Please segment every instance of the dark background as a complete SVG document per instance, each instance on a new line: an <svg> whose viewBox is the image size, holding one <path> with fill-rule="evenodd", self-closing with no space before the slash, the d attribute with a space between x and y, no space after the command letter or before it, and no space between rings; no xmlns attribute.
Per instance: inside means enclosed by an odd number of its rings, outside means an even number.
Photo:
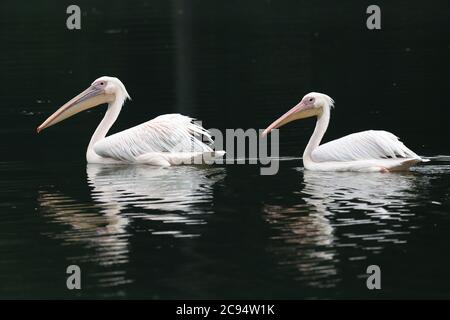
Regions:
<svg viewBox="0 0 450 320"><path fill-rule="evenodd" d="M164 113L178 112L202 119L205 128L264 128L311 91L323 92L333 97L337 103L325 142L356 131L371 129L388 130L401 137L405 144L421 155L449 154L448 139L449 34L449 1L376 1L381 8L382 30L366 29L366 9L373 1L187 1L183 0L163 1L1 1L0 5L0 75L2 159L16 160L32 156L40 161L48 157L83 157L89 139L104 111L101 107L91 112L82 114L36 137L35 128L57 108L102 75L116 76L123 81L134 101L127 103L112 132L119 131ZM312 130L313 119L288 125L281 132L281 155L301 155ZM67 30L66 25L66 7L71 4L78 4L82 10L81 30ZM63 153L60 144L66 145Z"/></svg>
<svg viewBox="0 0 450 320"><path fill-rule="evenodd" d="M320 173L304 171L300 159L281 161L278 175L261 176L257 165L230 165L203 167L172 167L158 175L159 168L132 166L105 167L89 173L84 155L90 138L105 110L104 106L84 112L37 135L36 129L50 114L101 75L116 76L122 80L134 100L127 102L111 132L120 131L164 113L178 112L201 119L205 128L264 128L311 91L325 92L337 101L325 141L365 129L386 129L396 134L416 153L427 156L448 155L449 75L450 34L448 1L192 1L184 0L110 1L0 1L0 298L276 298L449 298L450 182L449 157L439 157L405 174ZM313 119L288 124L280 130L280 150L282 156L300 156L314 127ZM82 291L68 291L65 285L67 264L81 264L84 274ZM382 291L369 291L365 285L366 269L370 263L382 266ZM381 6L382 30L366 29L366 9L371 3ZM66 8L72 4L82 7L81 31L66 29Z"/></svg>

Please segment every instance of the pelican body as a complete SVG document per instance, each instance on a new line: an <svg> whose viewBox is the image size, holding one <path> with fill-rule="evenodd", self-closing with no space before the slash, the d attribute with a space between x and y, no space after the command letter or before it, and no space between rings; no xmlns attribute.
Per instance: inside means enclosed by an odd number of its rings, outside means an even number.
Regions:
<svg viewBox="0 0 450 320"><path fill-rule="evenodd" d="M303 97L302 101L275 121L263 132L263 137L272 130L295 120L311 117L317 117L315 129L303 153L303 161L305 169L316 171L347 171L378 172L401 171L408 170L412 165L426 161L404 145L395 135L387 131L375 130L364 131L348 135L336 140L320 145L329 124L331 108L335 105L333 99L322 93L311 92Z"/></svg>
<svg viewBox="0 0 450 320"><path fill-rule="evenodd" d="M95 131L87 148L86 157L88 163L105 163L109 164L126 163L138 163L161 166L168 166L182 164L202 163L203 159L213 160L224 155L223 151L214 152L210 133L199 125L194 123L192 118L178 114L168 114L160 116L136 126L115 134L106 137L109 130L116 120L126 100L131 99L124 85L118 78L103 76L94 81L90 87L65 104L54 113L37 128L38 133L47 128L80 112L104 103L108 103L108 108L102 120Z"/></svg>

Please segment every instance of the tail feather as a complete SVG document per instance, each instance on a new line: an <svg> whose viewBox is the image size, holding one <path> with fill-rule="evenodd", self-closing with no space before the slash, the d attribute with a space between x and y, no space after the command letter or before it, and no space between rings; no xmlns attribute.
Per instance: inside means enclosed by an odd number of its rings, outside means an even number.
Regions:
<svg viewBox="0 0 450 320"><path fill-rule="evenodd" d="M405 171L409 170L410 167L420 162L426 162L430 160L426 160L419 158L414 158L412 159L402 160L394 162L393 163L391 167L390 165L387 169L390 171Z"/></svg>

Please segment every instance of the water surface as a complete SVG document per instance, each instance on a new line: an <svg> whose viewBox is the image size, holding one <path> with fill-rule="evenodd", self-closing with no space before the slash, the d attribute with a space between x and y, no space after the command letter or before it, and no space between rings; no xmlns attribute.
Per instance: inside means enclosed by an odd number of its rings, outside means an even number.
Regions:
<svg viewBox="0 0 450 320"><path fill-rule="evenodd" d="M2 297L96 297L175 298L270 298L447 297L450 292L448 270L450 263L445 248L450 239L449 190L450 168L448 158L440 157L408 173L327 173L304 171L298 159L282 161L279 174L275 176L260 176L256 165L199 167L192 166L163 168L144 166L118 166L86 165L75 162L53 163L37 166L19 162L3 162L0 166L1 177L0 292ZM82 268L82 290L73 293L65 288L65 267L75 263ZM366 289L366 267L372 264L380 265L383 275L381 292L372 292Z"/></svg>

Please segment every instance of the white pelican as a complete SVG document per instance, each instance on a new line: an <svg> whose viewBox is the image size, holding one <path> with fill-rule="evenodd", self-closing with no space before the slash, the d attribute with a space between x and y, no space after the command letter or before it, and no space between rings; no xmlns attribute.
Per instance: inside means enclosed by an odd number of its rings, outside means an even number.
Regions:
<svg viewBox="0 0 450 320"><path fill-rule="evenodd" d="M330 118L330 111L334 104L333 99L324 94L312 92L303 97L299 103L265 129L262 135L264 136L273 129L280 127L294 120L316 116L317 120L315 129L303 153L303 161L305 169L319 171L346 171L379 172L400 171L407 170L415 163L429 161L420 157L406 146L394 135L386 131L370 130L351 134L330 142L319 145L327 129Z"/></svg>
<svg viewBox="0 0 450 320"><path fill-rule="evenodd" d="M90 87L62 106L37 128L38 133L44 129L87 109L103 104L108 102L108 108L103 119L98 126L93 135L87 148L86 157L88 163L140 163L161 166L167 166L188 163L198 163L205 159L212 160L217 157L223 156L223 151L214 151L210 133L199 125L192 122L192 118L178 114L170 114L162 115L144 123L107 137L106 135L117 118L126 99L131 99L123 84L118 78L103 76L94 81ZM202 137L206 142L202 142Z"/></svg>

